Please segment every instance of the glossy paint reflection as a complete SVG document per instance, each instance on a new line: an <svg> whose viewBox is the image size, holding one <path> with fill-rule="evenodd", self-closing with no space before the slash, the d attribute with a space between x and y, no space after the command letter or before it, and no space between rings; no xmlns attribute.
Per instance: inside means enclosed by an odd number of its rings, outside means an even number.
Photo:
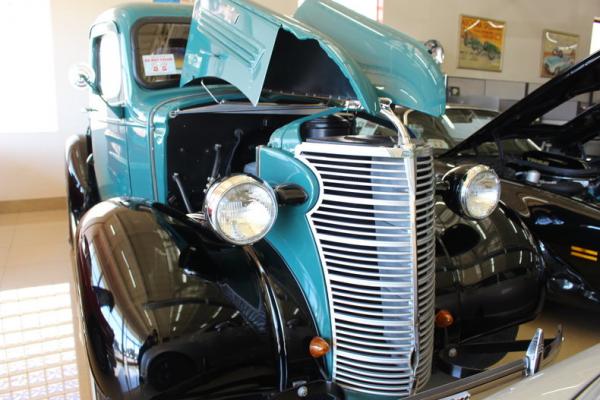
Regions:
<svg viewBox="0 0 600 400"><path fill-rule="evenodd" d="M539 310L543 289L543 263L531 236L528 231L513 213L501 206L487 219L476 221L463 218L448 209L441 200L436 205L436 227L438 238L436 269L436 309L448 309L454 315L459 316L459 324L450 329L450 334L456 341L483 334L487 331L512 324L516 321L524 321L533 319Z"/></svg>
<svg viewBox="0 0 600 400"><path fill-rule="evenodd" d="M597 205L586 203L577 199L555 194L534 186L504 181L503 201L514 210L542 244L541 249L548 268L549 281L548 286L554 299L597 308L600 304L600 271L597 260L573 256L572 247L587 249L593 252L599 251L600 235L600 210Z"/></svg>
<svg viewBox="0 0 600 400"><path fill-rule="evenodd" d="M215 396L224 391L252 392L278 388L288 369L282 370L280 352L275 345L284 334L273 329L273 314L276 310L287 321L289 358L290 370L315 377L316 365L301 348L315 333L306 307L295 304L294 289L289 293L267 282L245 249L220 245L204 236L202 229L193 229L160 212L142 204L121 204L114 201L101 203L87 213L80 226L77 270L84 318L84 332L93 373L100 390L111 398L148 398L161 394L166 398L192 390L200 394L206 391ZM273 302L268 299L270 293L277 293Z"/></svg>

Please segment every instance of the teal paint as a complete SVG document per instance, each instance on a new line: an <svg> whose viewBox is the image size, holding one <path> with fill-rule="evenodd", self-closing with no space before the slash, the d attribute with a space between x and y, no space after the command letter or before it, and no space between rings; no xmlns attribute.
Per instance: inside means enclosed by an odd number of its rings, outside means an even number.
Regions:
<svg viewBox="0 0 600 400"><path fill-rule="evenodd" d="M255 56L238 54L241 50L229 41L227 52L205 54L193 52L214 44L191 41L188 53L203 55L207 61L217 55L225 59L246 59L253 68L237 71L249 81L245 83L233 73L231 79L254 98L260 93L275 33L279 29L285 29L301 40L317 40L325 52L339 66L340 70L349 81L366 111L375 115L379 110L378 96L390 96L396 103L433 114L443 107L443 83L438 69L422 45L401 33L355 14L329 1L307 0L296 16L299 20L274 14L260 6L239 0L219 0L213 3L220 7L227 5L235 8L246 21L264 21L251 26L246 23L241 29L248 40L254 40ZM112 160L97 158L98 170L113 172L112 178L108 172L102 178L101 192L104 199L115 196L130 195L165 202L167 197L166 154L164 143L168 136L169 112L183 107L206 104L212 100L202 88L197 86L156 90L150 90L139 86L135 80L131 29L141 19L154 17L191 18L193 7L181 5L147 4L131 4L112 9L100 15L95 24L114 22L119 33L124 77L123 95L125 119L112 128L121 135L119 157ZM271 146L291 151L300 140L297 134L299 122L281 129L273 135ZM155 171L157 179L156 198L152 186L151 143L154 148ZM216 94L238 92L235 87L221 85L210 88ZM205 72L210 76L218 76L218 71L204 66L197 73ZM380 76L393 83L381 90L374 87L381 83ZM163 102L168 102L157 110L152 121L147 121L152 109ZM223 26L223 19L216 24L228 33L233 27ZM168 100L197 94L192 100ZM184 68L183 83L191 77ZM388 71L375 60L379 60L392 69ZM362 35L360 40L353 40L354 35ZM128 163L128 171L122 167Z"/></svg>
<svg viewBox="0 0 600 400"><path fill-rule="evenodd" d="M271 54L266 50L273 37L274 27L288 31L301 40L317 40L325 52L339 66L340 70L349 81L366 111L373 115L379 113L379 96L391 97L395 103L434 114L443 108L439 71L422 46L412 39L367 20L362 20L345 10L340 21L334 22L344 34L338 37L328 34L331 14L324 9L308 12L309 7L322 7L332 2L307 0L306 6L298 16L304 23L282 16L274 16L264 9L238 0L220 0L215 4L229 4L254 18L266 20L262 25L266 40L258 42L266 51L241 57L255 67L238 72L250 77L253 87L246 86L239 80L240 89L227 85L211 85L211 92L219 99L233 100L243 98L239 90L244 89L253 98L262 91L261 73L268 64L265 57ZM130 185L103 186L103 198L130 195L166 203L168 186L166 142L169 133L168 126L171 111L211 103L213 99L199 86L153 90L142 88L135 82L131 30L133 25L143 17L191 17L191 7L144 4L119 7L103 14L98 21L114 21L119 30L124 76L123 92L125 115L118 128L122 136L120 159L113 159L114 165L129 166ZM332 330L327 289L319 255L306 214L317 203L319 191L318 181L310 169L293 157L294 148L301 142L300 125L307 120L341 111L340 107L331 109L296 121L276 131L270 139L269 146L260 149L259 175L270 183L297 183L305 188L310 198L306 204L298 207L281 207L277 222L266 239L282 256L298 281L306 297L321 337L331 340ZM109 161L96 158L97 170L110 174ZM348 391L348 398L352 400L364 400L372 397ZM203 56L218 56L228 59L239 56L232 53L212 53ZM155 169L158 196L154 198L151 175ZM332 373L332 354L326 358L330 378ZM352 44L352 35L365 34L366 40L355 40ZM154 150L154 169L150 161L151 146ZM254 37L255 31L248 31L247 37ZM377 89L378 82L384 82L383 89ZM392 70L388 71L379 62L386 64ZM238 80L233 72L231 80ZM319 25L319 30L308 25ZM376 31L388 37L381 38ZM205 134L199 126L199 134ZM428 74L431 82L425 80Z"/></svg>
<svg viewBox="0 0 600 400"><path fill-rule="evenodd" d="M203 77L218 77L239 88L253 104L257 104L263 87L278 31L282 28L301 40L317 40L324 51L338 66L340 70L349 81L358 99L368 112L374 115L379 112L379 102L374 88L351 57L327 38L296 20L275 13L256 4L239 0L217 0L210 3L210 7L203 7L202 2L197 2L193 21L184 64L181 82L182 86L195 79ZM225 39L220 32L225 32Z"/></svg>
<svg viewBox="0 0 600 400"><path fill-rule="evenodd" d="M180 83L184 85L198 78L209 77L217 77L235 86L255 105L259 102L279 27L271 18L266 18L254 11L230 1L222 0L218 2L210 2L205 6L200 2L196 2L196 6L186 50L185 60Z"/></svg>
<svg viewBox="0 0 600 400"><path fill-rule="evenodd" d="M377 90L376 97L389 97L395 104L436 116L442 115L445 111L446 99L445 79L438 66L422 43L409 36L348 9L331 0L306 0L293 16L312 30L320 32L343 48L346 55L355 61L361 72Z"/></svg>
<svg viewBox="0 0 600 400"><path fill-rule="evenodd" d="M331 58L348 81L365 111L376 116L380 110L380 97L389 97L397 104L437 116L443 113L445 105L445 82L442 74L423 44L393 29L373 21L327 0L309 0L296 12L295 19L276 14L253 3L237 0L216 0L209 3L197 2L186 52L181 81L182 86L202 77L218 77L239 88L254 105L258 103L266 78L278 31L282 29L292 34L299 40L316 40L327 56Z"/></svg>
<svg viewBox="0 0 600 400"><path fill-rule="evenodd" d="M277 220L266 239L280 254L287 263L303 291L312 312L320 336L332 342L332 331L328 297L324 274L319 255L306 214L316 205L319 197L319 185L316 177L309 168L295 158L288 152L263 146L259 153L259 176L273 186L286 183L294 183L304 187L310 199L303 205L295 206L280 207ZM326 357L327 366L331 378L332 370L332 357L330 352Z"/></svg>

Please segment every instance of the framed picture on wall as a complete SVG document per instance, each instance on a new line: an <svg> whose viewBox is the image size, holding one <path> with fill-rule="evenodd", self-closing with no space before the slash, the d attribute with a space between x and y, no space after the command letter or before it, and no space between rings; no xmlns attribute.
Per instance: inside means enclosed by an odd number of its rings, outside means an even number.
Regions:
<svg viewBox="0 0 600 400"><path fill-rule="evenodd" d="M553 77L575 64L576 56L579 43L579 35L549 30L544 30L542 40L542 49L541 72L541 77Z"/></svg>
<svg viewBox="0 0 600 400"><path fill-rule="evenodd" d="M462 15L460 17L460 33L459 56L458 67L461 68L500 72L502 71L502 66L504 47L506 22L487 18Z"/></svg>

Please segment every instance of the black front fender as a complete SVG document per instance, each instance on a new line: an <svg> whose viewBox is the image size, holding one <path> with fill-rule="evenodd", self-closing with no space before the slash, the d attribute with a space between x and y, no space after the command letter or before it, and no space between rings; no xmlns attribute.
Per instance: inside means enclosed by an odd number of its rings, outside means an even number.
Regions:
<svg viewBox="0 0 600 400"><path fill-rule="evenodd" d="M173 399L185 392L194 391L209 399L223 394L268 393L280 392L292 386L295 382L322 379L322 365L310 357L308 350L310 341L317 333L309 310L299 288L284 262L266 243L245 247L231 246L215 240L206 228L165 207L131 199L111 199L90 209L80 220L75 248L76 269L83 319L83 331L91 367L97 387L111 398L145 399L161 394Z"/></svg>
<svg viewBox="0 0 600 400"><path fill-rule="evenodd" d="M437 255L436 262L436 308L449 310L455 316L455 323L447 333L452 341L462 341L490 333L505 327L512 326L534 319L541 310L544 298L544 264L534 240L529 231L516 214L511 210L502 205L488 218L478 221L467 219L455 213L440 200L436 206Z"/></svg>
<svg viewBox="0 0 600 400"><path fill-rule="evenodd" d="M67 189L67 203L71 226L70 233L73 233L78 222L82 215L95 204L99 202L99 197L95 180L91 159L92 150L90 137L86 135L73 135L66 140L65 155L65 166Z"/></svg>

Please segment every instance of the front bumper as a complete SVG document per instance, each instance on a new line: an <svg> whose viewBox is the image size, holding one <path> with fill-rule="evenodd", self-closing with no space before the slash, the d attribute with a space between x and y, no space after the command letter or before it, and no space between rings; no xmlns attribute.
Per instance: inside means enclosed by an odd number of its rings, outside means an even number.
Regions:
<svg viewBox="0 0 600 400"><path fill-rule="evenodd" d="M558 355L563 341L563 331L560 325L553 339L544 340L540 329L530 343L526 356L522 359L443 385L430 389L409 397L404 400L436 400L448 398L453 399L469 399L472 391L474 393L489 389L491 385L498 384L504 381L522 376L530 376L549 363ZM343 389L335 383L323 381L316 381L297 386L293 389L274 395L270 400L342 400L346 398Z"/></svg>
<svg viewBox="0 0 600 400"><path fill-rule="evenodd" d="M462 398L466 399L470 398L469 391L478 392L488 389L494 384L499 384L504 381L521 376L530 376L549 363L558 355L563 341L563 331L561 326L558 326L555 338L545 340L537 334L532 340L526 355L523 359L511 362L507 364L443 385L424 391L408 398L405 400L437 400L447 398ZM529 350L543 344L543 347L540 346L539 358L535 358L535 354L531 354Z"/></svg>
<svg viewBox="0 0 600 400"><path fill-rule="evenodd" d="M294 388L277 394L270 398L270 400L344 400L345 397L343 389L335 383L326 381L316 381L299 385Z"/></svg>

